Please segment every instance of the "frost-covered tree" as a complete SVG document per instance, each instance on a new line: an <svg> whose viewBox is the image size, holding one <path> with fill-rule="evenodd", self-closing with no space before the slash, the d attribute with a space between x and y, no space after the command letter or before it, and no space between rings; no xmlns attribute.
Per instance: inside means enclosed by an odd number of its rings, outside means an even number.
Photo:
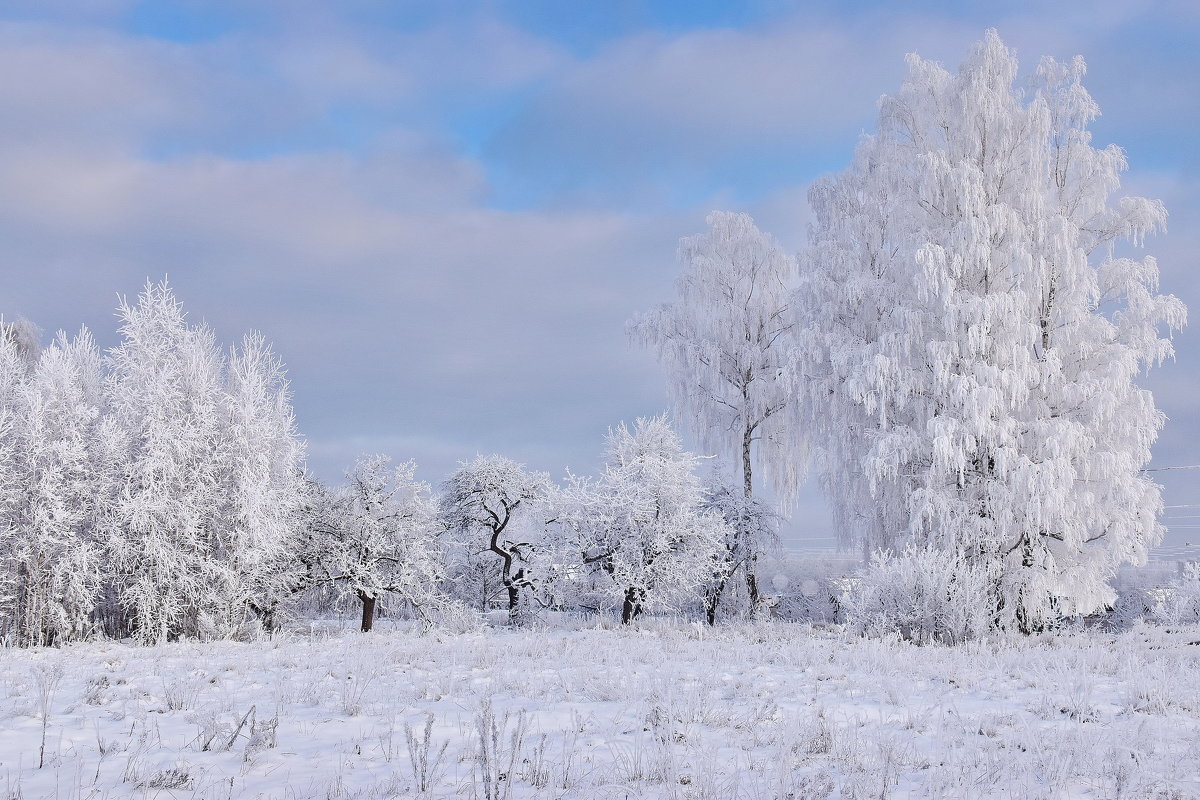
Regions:
<svg viewBox="0 0 1200 800"><path fill-rule="evenodd" d="M111 543L117 595L132 634L145 643L181 636L210 636L220 630L230 580L218 529L223 489L220 449L223 430L222 357L207 326L189 326L179 302L166 283L148 284L135 303L121 302L121 342L109 352L107 385L113 417L125 440L124 482L116 508L116 531Z"/></svg>
<svg viewBox="0 0 1200 800"><path fill-rule="evenodd" d="M499 579L507 595L510 623L517 624L520 620L520 590L530 585L530 578L523 564L532 543L522 536L514 536L515 531L528 532L528 528L518 525L519 513L550 492L548 475L527 471L524 466L501 456L478 456L472 461L464 463L444 482L439 514L446 529L458 532L467 538L464 544L472 555L484 551L492 553L500 561Z"/></svg>
<svg viewBox="0 0 1200 800"><path fill-rule="evenodd" d="M571 545L578 554L577 564L601 576L599 590L621 606L621 621L627 625L647 609L677 609L688 600L699 599L717 569L729 529L720 514L707 507L707 494L696 473L700 458L684 450L678 436L665 416L637 420L632 431L623 423L607 434L605 470L596 481L574 480L566 492L571 516L564 518Z"/></svg>
<svg viewBox="0 0 1200 800"><path fill-rule="evenodd" d="M678 281L679 301L660 306L630 322L629 333L655 352L668 371L670 393L678 418L684 420L702 446L740 465L743 495L749 509L754 493L754 463L763 467L781 500L788 501L805 475L807 431L788 412L797 397L784 377L795 324L790 304L797 262L768 235L760 232L747 214L713 212L708 218L710 233L681 239L679 257L686 269ZM728 560L743 573L752 605L759 599L755 565L761 545L754 537L755 527L749 518L740 519L730 540Z"/></svg>
<svg viewBox="0 0 1200 800"><path fill-rule="evenodd" d="M36 362L41 350L40 340L41 336L41 329L29 320L19 316L8 321L0 314L0 339L4 340L13 348L13 352L31 369Z"/></svg>
<svg viewBox="0 0 1200 800"><path fill-rule="evenodd" d="M725 547L715 557L712 579L703 591L706 619L710 625L715 624L721 599L730 587L730 580L744 570L746 560L761 553L768 545L778 546L778 530L781 519L780 515L760 498L745 494L742 487L730 485L718 474L714 474L705 507L719 515L726 522ZM754 549L743 546L745 542L753 542ZM749 602L759 602L757 596ZM757 588L756 581L750 585Z"/></svg>
<svg viewBox="0 0 1200 800"><path fill-rule="evenodd" d="M29 369L27 360L15 337L7 334L8 328L0 326L0 636L10 642L18 638L16 632L19 563L16 544L19 527L20 499L22 485L20 463L22 448L21 424L22 408Z"/></svg>
<svg viewBox="0 0 1200 800"><path fill-rule="evenodd" d="M305 444L298 434L282 362L261 334L251 333L230 353L226 378L222 443L218 453L222 504L215 557L229 565L223 574L229 584L221 591L226 601L225 625L232 632L242 623L247 612L252 612L269 628L274 626L274 609L292 594L304 568L293 556L308 488L304 473Z"/></svg>
<svg viewBox="0 0 1200 800"><path fill-rule="evenodd" d="M1173 353L1160 328L1182 326L1186 310L1176 298L1157 294L1158 272L1154 259L1121 257L1118 242L1140 245L1146 235L1163 229L1166 213L1160 202L1137 198L1110 199L1127 164L1119 147L1093 148L1087 127L1099 110L1082 85L1084 61L1041 60L1028 93L1016 88L1017 60L991 30L955 75L914 55L900 93L882 99L877 133L862 138L849 170L817 182L809 196L815 216L800 300L812 325L802 338L797 368L811 420L821 429L825 481L841 534L870 550L899 549L901 537L917 548L936 547L955 554L970 574L989 574L992 623L1031 631L1052 613L1089 612L1113 599L1107 581L1121 562L1141 562L1161 536L1159 487L1141 472L1164 419L1136 376Z"/></svg>
<svg viewBox="0 0 1200 800"><path fill-rule="evenodd" d="M50 645L81 638L91 631L102 579L104 550L103 525L110 511L106 483L112 476L101 456L105 440L102 427L101 355L86 329L72 340L60 333L54 343L41 354L17 398L14 466L19 483L9 519L14 528L7 549L16 571L15 621L17 643L24 645Z"/></svg>
<svg viewBox="0 0 1200 800"><path fill-rule="evenodd" d="M189 325L169 286L148 285L135 304L121 303L122 342L103 358L86 330L72 340L61 333L45 351L39 349L37 329L27 322L0 323L0 629L5 637L20 644L56 644L100 630L113 636L133 635L147 643L177 636L229 636L255 613L264 618L298 581L293 553L304 494L303 446L295 430L281 365L261 336L251 335L226 364L208 328Z"/></svg>
<svg viewBox="0 0 1200 800"><path fill-rule="evenodd" d="M427 619L430 609L442 601L437 594L445 573L436 503L432 500L428 484L414 480L416 465L411 461L392 467L387 456L363 456L347 474L347 485L326 494L326 500L312 534L311 575L313 582L331 584L340 591L353 594L361 605L361 630L368 633L373 625L377 601L385 592L396 595Z"/></svg>

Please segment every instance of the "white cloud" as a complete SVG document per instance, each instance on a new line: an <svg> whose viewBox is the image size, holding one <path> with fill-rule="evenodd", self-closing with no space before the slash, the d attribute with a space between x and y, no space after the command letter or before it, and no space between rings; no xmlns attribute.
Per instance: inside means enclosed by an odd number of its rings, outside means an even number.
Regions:
<svg viewBox="0 0 1200 800"><path fill-rule="evenodd" d="M790 248L804 244L806 180L847 158L858 130L871 125L877 96L899 87L903 53L914 49L954 67L987 24L997 24L1031 69L1034 55L1086 53L1102 78L1113 52L1091 49L1144 11L1138 4L1102 3L1075 23L1047 26L1031 11L994 20L911 17L878 11L857 21L798 16L771 27L632 35L583 60L481 12L458 21L448 15L418 30L375 29L317 2L292 15L290 2L275 9L281 23L192 44L169 43L85 25L0 24L0 284L1 311L25 313L47 328L88 325L112 342L114 292L135 293L145 278L169 274L193 316L207 318L228 342L252 326L263 329L290 365L302 427L313 437L313 462L331 479L362 449L416 459L434 483L459 459L496 450L552 472L593 468L608 425L661 410L666 394L651 358L627 345L621 325L630 313L671 297L677 239L701 231L707 211L742 203ZM1200 224L1194 179L1138 173L1139 154L1133 151L1134 178L1168 201L1173 234L1150 245L1164 268L1164 288L1197 301L1187 264ZM602 184L582 210L548 206L517 211L488 207L493 177L506 169L561 196ZM1162 371L1162 402L1172 416L1173 453L1187 450L1194 382L1183 369L1200 346L1188 333L1180 338L1180 365ZM446 120L504 102L511 121L490 149L502 168L464 153ZM1122 99L1110 77L1096 91L1112 118L1152 104L1194 109L1194 79L1180 72L1149 94ZM331 110L367 108L342 140L329 130ZM1174 124L1165 113L1125 123L1162 129ZM1139 75L1154 76L1158 62L1147 58Z"/></svg>

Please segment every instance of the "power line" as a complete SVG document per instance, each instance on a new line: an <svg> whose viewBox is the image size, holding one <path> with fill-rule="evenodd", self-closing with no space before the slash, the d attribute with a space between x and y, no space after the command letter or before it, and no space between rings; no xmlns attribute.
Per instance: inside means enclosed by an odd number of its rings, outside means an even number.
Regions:
<svg viewBox="0 0 1200 800"><path fill-rule="evenodd" d="M1156 472L1160 471L1183 470L1200 469L1200 464L1196 465L1190 465L1172 466L1153 468L1142 469L1141 472Z"/></svg>

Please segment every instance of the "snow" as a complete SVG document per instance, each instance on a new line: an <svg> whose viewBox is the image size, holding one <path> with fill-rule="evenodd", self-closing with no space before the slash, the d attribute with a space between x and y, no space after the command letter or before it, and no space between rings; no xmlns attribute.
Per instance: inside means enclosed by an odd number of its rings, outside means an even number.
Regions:
<svg viewBox="0 0 1200 800"><path fill-rule="evenodd" d="M366 636L353 630L353 620L314 626L257 642L171 643L150 647L110 641L0 652L0 792L7 798L106 797L251 797L768 798L779 797L1200 797L1200 628L1137 626L1119 635L1086 630L1022 638L990 638L954 648L924 647L774 621L718 628L654 619L625 630L611 622L563 617L526 630L424 633L387 620ZM428 762L435 765L429 791L420 793L411 757L422 753L423 728L431 717Z"/></svg>

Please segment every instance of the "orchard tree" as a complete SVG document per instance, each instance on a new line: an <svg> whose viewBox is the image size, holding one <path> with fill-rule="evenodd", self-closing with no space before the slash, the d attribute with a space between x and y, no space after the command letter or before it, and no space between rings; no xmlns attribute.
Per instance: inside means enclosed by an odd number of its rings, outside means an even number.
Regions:
<svg viewBox="0 0 1200 800"><path fill-rule="evenodd" d="M684 450L678 436L664 416L637 420L632 431L623 423L607 434L605 470L596 481L574 480L566 492L573 510L566 525L572 532L579 565L604 574L609 580L600 582L607 594L621 605L621 622L627 625L649 608L678 608L688 599L698 599L720 565L720 558L729 529L721 515L706 507L707 495L696 473L700 458Z"/></svg>
<svg viewBox="0 0 1200 800"><path fill-rule="evenodd" d="M532 584L523 563L533 543L514 536L519 526L514 522L523 508L545 497L550 491L548 475L526 471L524 466L501 456L477 456L472 462L465 462L444 482L439 516L447 530L456 531L467 537L465 544L470 552L488 551L499 559L501 583L507 595L510 623L518 624L520 620L520 590Z"/></svg>
<svg viewBox="0 0 1200 800"><path fill-rule="evenodd" d="M704 589L704 603L707 622L711 625L715 624L719 606L731 579L745 569L745 561L754 553L758 553L767 544L778 546L778 530L781 519L779 514L759 498L745 495L741 487L730 485L716 471L704 507L721 517L725 523L725 546L714 558L712 578ZM755 551L738 545L746 540L755 543Z"/></svg>
<svg viewBox="0 0 1200 800"><path fill-rule="evenodd" d="M749 509L754 495L754 462L763 466L778 496L785 502L793 496L807 464L806 431L789 412L797 399L785 376L795 323L790 300L797 262L768 235L759 231L747 214L713 212L708 218L710 233L682 239L678 254L686 269L678 281L679 301L661 306L629 322L629 333L637 340L654 350L668 371L670 394L678 417L685 421L702 446L740 465L743 496ZM727 558L744 576L753 610L759 596L755 565L762 543L755 540L755 527L748 516L738 519ZM721 597L712 598L713 612Z"/></svg>
<svg viewBox="0 0 1200 800"><path fill-rule="evenodd" d="M1087 127L1099 110L1082 85L1084 61L1041 60L1028 93L1016 88L1017 59L990 30L955 75L912 54L901 91L882 100L877 133L863 138L847 171L819 181L809 193L815 216L800 301L810 325L802 337L796 366L810 422L820 429L826 484L840 532L868 550L937 547L956 556L966 575L988 574L991 623L1030 631L1054 613L1089 613L1113 599L1107 580L1122 562L1141 563L1162 535L1160 489L1143 471L1163 420L1148 391L1137 386L1139 372L1173 355L1160 330L1183 325L1186 310L1176 298L1157 294L1158 270L1153 258L1125 258L1123 249L1164 228L1166 213L1160 202L1135 197L1111 198L1127 162L1119 147L1093 148Z"/></svg>
<svg viewBox="0 0 1200 800"><path fill-rule="evenodd" d="M368 633L373 625L377 602L383 593L392 593L411 605L417 613L428 619L429 610L440 601L437 592L445 573L436 507L427 484L414 480L416 465L411 461L392 467L387 456L363 456L347 474L347 485L324 495L325 501L312 535L313 551L308 555L313 583L327 583L354 595L361 604L361 630Z"/></svg>

